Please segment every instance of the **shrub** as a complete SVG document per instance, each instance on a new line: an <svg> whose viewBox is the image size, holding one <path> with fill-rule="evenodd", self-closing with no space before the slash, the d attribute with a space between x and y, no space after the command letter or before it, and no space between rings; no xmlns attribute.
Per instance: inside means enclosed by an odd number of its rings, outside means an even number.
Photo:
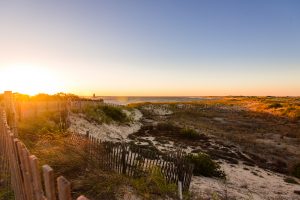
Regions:
<svg viewBox="0 0 300 200"><path fill-rule="evenodd" d="M199 136L198 132L193 129L187 128L185 128L181 130L181 133L184 138L190 139L194 139L199 138L200 134Z"/></svg>
<svg viewBox="0 0 300 200"><path fill-rule="evenodd" d="M208 177L216 177L225 178L226 176L224 172L223 170L222 172L220 165L211 159L210 156L204 153L199 153L196 155L190 154L186 157L188 161L194 164L194 175L198 175L196 176L202 175Z"/></svg>
<svg viewBox="0 0 300 200"><path fill-rule="evenodd" d="M2 189L0 184L0 199L3 200L1 199L6 200L13 200L15 199L14 194L12 190L5 189L5 187L3 188Z"/></svg>
<svg viewBox="0 0 300 200"><path fill-rule="evenodd" d="M120 123L124 123L129 121L129 119L125 113L123 112L121 108L110 106L104 105L106 106L99 105L97 106L89 106L84 109L84 113L88 121L93 121L100 124L103 123L110 123L111 121L115 121Z"/></svg>
<svg viewBox="0 0 300 200"><path fill-rule="evenodd" d="M170 132L176 131L178 130L178 126L177 128L174 124L170 123L160 123L157 125L157 129L161 131L169 131L167 132L171 131Z"/></svg>
<svg viewBox="0 0 300 200"><path fill-rule="evenodd" d="M168 184L164 176L161 172L159 168L155 168L145 177L144 177L137 179L133 179L132 182L133 187L137 190L138 193L142 195L145 199L156 199L150 197L154 195L165 196L163 197L169 196L177 198L176 197L176 190L177 188L175 184Z"/></svg>
<svg viewBox="0 0 300 200"><path fill-rule="evenodd" d="M292 175L298 178L300 178L300 163L296 164L293 168L292 173Z"/></svg>
<svg viewBox="0 0 300 200"><path fill-rule="evenodd" d="M299 184L298 183L295 179L287 177L288 178L286 178L283 180L287 183L295 184Z"/></svg>
<svg viewBox="0 0 300 200"><path fill-rule="evenodd" d="M18 131L20 139L25 143L31 147L35 146L39 140L50 139L65 137L65 132L67 127L64 125L62 125L61 121L60 114L56 112L50 112L52 113L47 113L40 115L37 117L26 118L21 121L18 125Z"/></svg>
<svg viewBox="0 0 300 200"><path fill-rule="evenodd" d="M274 108L275 109L284 107L281 105L283 104L277 103L273 103L268 106L269 109Z"/></svg>
<svg viewBox="0 0 300 200"><path fill-rule="evenodd" d="M115 121L122 122L124 122L128 121L127 115L123 112L121 108L110 106L103 106L103 108L102 109L106 116L110 118Z"/></svg>

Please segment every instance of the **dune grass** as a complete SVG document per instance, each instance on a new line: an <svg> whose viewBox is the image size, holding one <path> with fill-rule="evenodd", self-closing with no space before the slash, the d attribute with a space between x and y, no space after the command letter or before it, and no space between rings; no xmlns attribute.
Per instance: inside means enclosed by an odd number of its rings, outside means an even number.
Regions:
<svg viewBox="0 0 300 200"><path fill-rule="evenodd" d="M120 107L118 107L107 105L96 105L94 106L88 106L83 109L83 113L88 121L99 123L99 124L106 123L108 124L114 122L122 124L130 122L130 118L124 112Z"/></svg>
<svg viewBox="0 0 300 200"><path fill-rule="evenodd" d="M204 153L198 153L197 155L193 155L191 154L186 157L188 161L194 164L194 175L198 176L200 175L208 177L213 177L226 178L225 172L221 170L221 166L217 163L211 159L209 155Z"/></svg>

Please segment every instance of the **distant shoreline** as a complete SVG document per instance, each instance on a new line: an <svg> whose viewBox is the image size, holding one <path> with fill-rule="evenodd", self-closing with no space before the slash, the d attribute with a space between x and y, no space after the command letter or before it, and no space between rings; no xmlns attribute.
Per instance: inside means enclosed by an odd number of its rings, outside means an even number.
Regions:
<svg viewBox="0 0 300 200"><path fill-rule="evenodd" d="M111 103L115 104L126 105L132 103L141 103L146 102L155 103L162 102L160 103L169 102L176 102L180 103L181 102L185 102L200 101L206 99L210 99L212 98L196 97L97 97L95 98L100 98L104 100L105 103ZM214 98L212 99L217 99L215 98Z"/></svg>

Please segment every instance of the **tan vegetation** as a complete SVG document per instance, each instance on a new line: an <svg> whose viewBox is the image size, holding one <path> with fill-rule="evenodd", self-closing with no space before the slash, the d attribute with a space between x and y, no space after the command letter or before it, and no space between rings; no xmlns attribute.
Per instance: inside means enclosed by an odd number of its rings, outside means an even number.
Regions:
<svg viewBox="0 0 300 200"><path fill-rule="evenodd" d="M128 190L132 190L134 194L144 199L155 199L168 197L176 197L176 187L166 182L161 174L157 172L151 173L147 176L134 179L112 172L104 171L98 168L91 168L87 166L87 157L84 145L73 144L71 134L67 132L67 127L61 125L61 115L57 112L53 112L49 113L45 113L36 117L28 118L21 121L18 126L19 130L19 136L32 153L38 157L40 161L39 165L48 164L54 169L56 177L62 175L72 182L73 195L85 194L90 200L105 199L122 199Z"/></svg>

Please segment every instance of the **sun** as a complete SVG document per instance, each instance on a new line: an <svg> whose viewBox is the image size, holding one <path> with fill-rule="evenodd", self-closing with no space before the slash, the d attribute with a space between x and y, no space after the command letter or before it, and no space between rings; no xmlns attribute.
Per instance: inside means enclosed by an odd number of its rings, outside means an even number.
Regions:
<svg viewBox="0 0 300 200"><path fill-rule="evenodd" d="M40 93L44 93L53 94L62 91L62 83L54 72L47 68L27 65L21 64L23 65L17 64L19 65L13 65L6 67L0 67L0 91L10 90L14 92L17 92L25 94L34 95Z"/></svg>

